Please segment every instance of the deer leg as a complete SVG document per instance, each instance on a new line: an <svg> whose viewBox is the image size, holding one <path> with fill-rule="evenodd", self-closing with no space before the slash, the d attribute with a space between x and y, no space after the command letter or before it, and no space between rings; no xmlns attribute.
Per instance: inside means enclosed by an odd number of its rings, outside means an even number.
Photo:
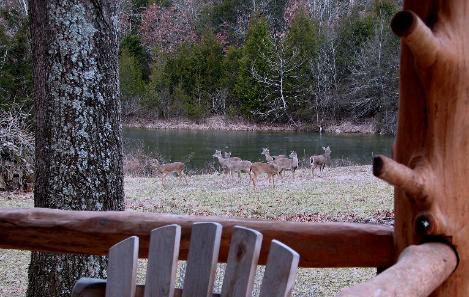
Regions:
<svg viewBox="0 0 469 297"><path fill-rule="evenodd" d="M187 186L187 178L185 173L184 170L182 170L180 175L184 178L185 183Z"/></svg>
<svg viewBox="0 0 469 297"><path fill-rule="evenodd" d="M253 184L253 187L255 190L256 186L256 180L257 176L254 172L251 176L251 180Z"/></svg>
<svg viewBox="0 0 469 297"><path fill-rule="evenodd" d="M165 176L166 175L162 174L160 180L161 178L161 182L163 189L165 186L164 180Z"/></svg>
<svg viewBox="0 0 469 297"><path fill-rule="evenodd" d="M223 180L226 180L228 173L229 175L229 170L226 168L224 168L223 171Z"/></svg>

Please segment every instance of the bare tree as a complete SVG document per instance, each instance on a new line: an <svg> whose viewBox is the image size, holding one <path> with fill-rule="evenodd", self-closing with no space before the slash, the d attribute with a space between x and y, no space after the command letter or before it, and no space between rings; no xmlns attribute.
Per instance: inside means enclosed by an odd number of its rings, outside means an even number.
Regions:
<svg viewBox="0 0 469 297"><path fill-rule="evenodd" d="M377 115L381 115L383 122L387 124L383 126L383 132L387 133L394 132L396 123L398 94L398 79L399 49L397 46L397 40L386 27L388 20L384 14L380 13L377 25L374 33L371 39L364 44L356 56L356 61L351 65L350 69L351 73L348 79L348 92L345 93L346 99L353 115L357 118L365 118Z"/></svg>
<svg viewBox="0 0 469 297"><path fill-rule="evenodd" d="M212 104L212 112L215 114L222 114L224 115L226 111L226 103L228 96L228 89L224 88L220 88L222 89L217 89L212 92L209 96L211 98Z"/></svg>
<svg viewBox="0 0 469 297"><path fill-rule="evenodd" d="M115 1L83 0L66 1L54 0L29 0L32 34L34 94L36 113L36 180L34 196L34 207L54 208L73 210L124 210L123 181L118 68L118 19ZM80 276L104 277L105 257L49 254L33 252L31 258L27 296L32 297L69 296L75 282Z"/></svg>
<svg viewBox="0 0 469 297"><path fill-rule="evenodd" d="M304 99L308 89L303 82L307 81L299 69L307 62L300 59L299 51L294 48L290 49L282 42L274 42L271 47L264 47L272 49L267 52L261 53L262 62L265 66L266 70L261 72L255 68L254 63L251 68L251 73L254 79L263 86L265 94L262 100L263 105L263 109L254 111L254 114L263 118L275 121L280 120L287 119L290 124L296 127L298 126L293 111L300 106L303 106L308 101Z"/></svg>
<svg viewBox="0 0 469 297"><path fill-rule="evenodd" d="M325 116L335 118L336 114L338 91L337 71L336 54L336 41L333 32L331 32L325 35L326 36L324 41L320 46L318 58L314 60L310 63L311 71L315 75L314 85L311 98L313 101L316 124L321 131Z"/></svg>

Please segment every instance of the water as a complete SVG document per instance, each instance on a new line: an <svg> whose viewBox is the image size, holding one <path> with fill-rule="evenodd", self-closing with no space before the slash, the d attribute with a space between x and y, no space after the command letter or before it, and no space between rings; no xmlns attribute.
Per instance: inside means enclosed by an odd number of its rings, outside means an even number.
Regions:
<svg viewBox="0 0 469 297"><path fill-rule="evenodd" d="M133 128L124 128L124 152L130 153L142 150L149 155L160 155L165 162L183 161L191 169L203 169L214 164L213 155L216 149L232 152L232 156L237 156L250 161L265 161L264 157L260 154L263 147L268 147L272 155L283 154L287 155L294 150L298 153L299 159L307 158L314 154L322 154L322 146L330 146L333 160L345 160L345 163L360 164L371 164L372 154L379 154L390 155L393 138L388 136L372 135L320 135L316 133L297 132L263 132L241 131L226 131L212 130L208 131L194 130L168 130Z"/></svg>

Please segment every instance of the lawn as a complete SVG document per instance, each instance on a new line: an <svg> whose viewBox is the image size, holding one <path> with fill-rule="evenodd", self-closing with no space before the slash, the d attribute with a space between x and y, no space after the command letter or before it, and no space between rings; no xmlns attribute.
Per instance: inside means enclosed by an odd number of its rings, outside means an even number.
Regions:
<svg viewBox="0 0 469 297"><path fill-rule="evenodd" d="M371 176L371 166L351 166L345 167L328 168L313 179L307 169L297 172L294 181L289 173L282 179L277 179L275 188L269 186L265 178L261 179L258 188L254 189L249 184L248 175L243 175L240 180L235 176L231 178L216 174L190 176L187 183L174 177L168 177L163 188L158 178L125 177L126 208L133 211L165 213L230 216L275 220L314 221L318 222L333 221L372 223L392 223L393 195L392 187ZM376 273L376 269L349 268L351 269L300 269L293 296L332 296L341 288L370 278ZM17 297L25 295L27 284L27 270L30 253L6 250L0 250L0 297L6 296ZM31 194L0 193L0 208L32 207L33 203ZM139 272L141 282L146 261L141 260ZM262 277L262 266L258 272L256 284ZM219 264L220 275L222 275L224 266Z"/></svg>

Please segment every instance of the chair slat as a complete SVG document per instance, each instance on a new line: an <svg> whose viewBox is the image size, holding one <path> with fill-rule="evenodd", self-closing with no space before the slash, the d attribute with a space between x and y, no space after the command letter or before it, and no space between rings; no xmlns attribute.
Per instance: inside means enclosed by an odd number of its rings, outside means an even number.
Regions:
<svg viewBox="0 0 469 297"><path fill-rule="evenodd" d="M147 269L144 297L173 297L174 292L178 257L181 233L181 227L178 225L169 225L152 230L149 249L149 255Z"/></svg>
<svg viewBox="0 0 469 297"><path fill-rule="evenodd" d="M218 258L221 237L222 227L220 224L216 223L193 223L186 269L184 281L182 297L205 297L212 296L213 284L216 272L216 266Z"/></svg>
<svg viewBox="0 0 469 297"><path fill-rule="evenodd" d="M221 294L222 297L251 297L253 284L262 241L262 234L254 230L242 227L236 226L233 230L227 262Z"/></svg>
<svg viewBox="0 0 469 297"><path fill-rule="evenodd" d="M259 297L290 297L296 276L299 259L299 254L279 241L273 240L271 244L265 271Z"/></svg>
<svg viewBox="0 0 469 297"><path fill-rule="evenodd" d="M108 276L106 290L106 297L134 297L136 286L136 271L138 256L138 252L139 240L137 236L132 236L118 243L110 248L109 255L109 260L107 272Z"/></svg>

